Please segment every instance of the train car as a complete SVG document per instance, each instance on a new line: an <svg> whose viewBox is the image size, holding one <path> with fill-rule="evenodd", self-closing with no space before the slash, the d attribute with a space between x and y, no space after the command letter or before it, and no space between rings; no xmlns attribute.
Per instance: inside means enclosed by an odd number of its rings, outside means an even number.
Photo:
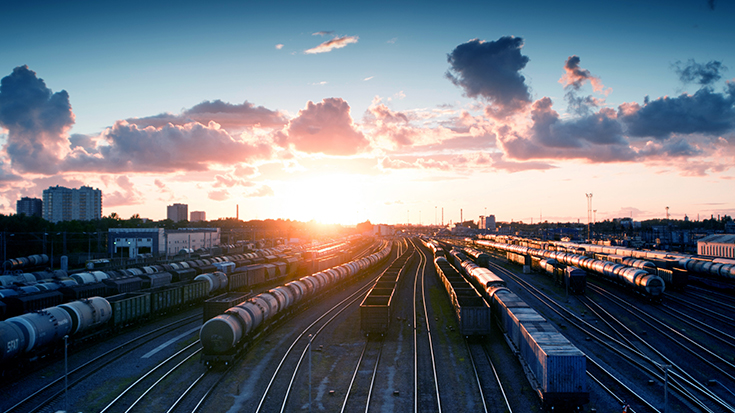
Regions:
<svg viewBox="0 0 735 413"><path fill-rule="evenodd" d="M395 304L395 295L398 284L401 278L401 272L407 261L413 257L414 249L408 249L399 257L385 270L360 304L360 310L361 330L367 334L382 335L386 333L390 325Z"/></svg>
<svg viewBox="0 0 735 413"><path fill-rule="evenodd" d="M587 272L581 269L570 265L564 269L564 282L566 287L571 293L576 294L584 294L586 287L586 280Z"/></svg>
<svg viewBox="0 0 735 413"><path fill-rule="evenodd" d="M623 286L653 301L660 301L665 289L665 282L657 274L650 274L645 270L611 262L594 259L574 253L559 251L539 250L513 245L499 243L491 241L481 240L476 244L503 251L510 251L545 258L552 258L564 265L571 265L576 266L592 274L596 275ZM610 249L600 248L599 252L610 252ZM580 253L580 248L576 248L572 250Z"/></svg>
<svg viewBox="0 0 735 413"><path fill-rule="evenodd" d="M376 253L345 266L345 270L331 276L322 272L310 275L258 295L205 322L200 331L200 338L203 347L202 361L208 364L229 363L244 346L250 336L256 332L265 328L274 320L286 315L308 300L317 296L322 292L334 286L336 282L331 277L343 274L342 279L354 277L360 272L383 261L390 252L390 245L384 244L380 251Z"/></svg>
<svg viewBox="0 0 735 413"><path fill-rule="evenodd" d="M477 292L454 268L444 257L438 256L434 261L437 273L441 280L448 295L458 321L459 329L460 334L467 336L472 335L486 335L490 333L491 329L491 313L489 305Z"/></svg>
<svg viewBox="0 0 735 413"><path fill-rule="evenodd" d="M21 294L3 298L2 300L6 306L6 317L12 317L17 316L34 311L39 311L45 308L56 306L63 303L64 299L64 295L57 291L43 291L33 294Z"/></svg>
<svg viewBox="0 0 735 413"><path fill-rule="evenodd" d="M565 411L577 410L589 402L586 374L586 355L570 342L550 323L514 293L503 287L491 288L490 294L493 298L493 317L504 334L510 346L514 349L520 360L527 368L527 378L541 399L545 409Z"/></svg>
<svg viewBox="0 0 735 413"><path fill-rule="evenodd" d="M231 292L229 293L225 293L206 300L203 309L203 318L204 322L226 312L230 308L234 307L246 301L254 295L252 293L238 292Z"/></svg>
<svg viewBox="0 0 735 413"><path fill-rule="evenodd" d="M151 308L150 293L146 292L132 292L128 293L124 293L112 296L106 298L111 305L114 315L111 321L112 329L118 329L141 322L143 320L148 319L151 315Z"/></svg>

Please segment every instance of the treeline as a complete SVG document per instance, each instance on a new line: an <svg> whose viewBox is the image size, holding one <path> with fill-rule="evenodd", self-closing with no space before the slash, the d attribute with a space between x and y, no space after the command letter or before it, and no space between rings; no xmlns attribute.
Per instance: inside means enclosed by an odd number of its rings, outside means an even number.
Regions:
<svg viewBox="0 0 735 413"><path fill-rule="evenodd" d="M19 257L35 254L84 254L94 257L104 257L107 253L107 234L111 228L163 228L169 230L189 228L221 228L222 243L234 243L239 240L254 241L265 238L298 238L304 240L344 236L356 232L355 228L324 224L277 219L243 221L231 218L197 222L180 221L176 222L168 219L157 221L141 219L137 214L127 219L123 219L114 212L98 220L84 221L65 221L53 223L39 217L14 214L10 215L0 214L0 254L3 259Z"/></svg>

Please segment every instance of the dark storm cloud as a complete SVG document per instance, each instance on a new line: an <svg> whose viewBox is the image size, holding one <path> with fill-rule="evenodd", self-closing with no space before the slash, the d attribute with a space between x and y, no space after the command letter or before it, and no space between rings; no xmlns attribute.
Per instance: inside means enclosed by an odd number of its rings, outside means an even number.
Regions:
<svg viewBox="0 0 735 413"><path fill-rule="evenodd" d="M684 65L681 61L677 61L673 66L674 70L679 77L680 81L685 84L694 83L704 86L709 86L722 78L721 72L728 70L720 61L710 61L704 64L696 63L694 59L689 59Z"/></svg>
<svg viewBox="0 0 735 413"><path fill-rule="evenodd" d="M725 93L715 93L709 88L702 88L693 95L683 94L677 97L664 97L651 101L645 100L643 107L636 103L626 103L619 107L619 118L625 123L629 135L635 137L652 137L658 139L666 139L673 133L688 134L699 133L711 135L715 135L731 131L735 128L735 88L731 81Z"/></svg>
<svg viewBox="0 0 735 413"><path fill-rule="evenodd" d="M448 55L447 59L451 67L446 73L446 77L456 85L463 88L466 95L472 98L482 97L494 106L494 112L502 116L509 114L526 106L531 100L529 89L525 82L525 78L519 73L529 61L528 57L521 54L524 39L515 37L502 37L496 41L487 42L475 39L458 46Z"/></svg>
<svg viewBox="0 0 735 413"><path fill-rule="evenodd" d="M26 66L15 67L11 74L3 78L0 84L0 124L8 130L7 144L5 148L11 160L12 167L17 171L50 174L57 172L56 165L70 143L65 135L75 121L67 92L63 90L54 94L37 75Z"/></svg>

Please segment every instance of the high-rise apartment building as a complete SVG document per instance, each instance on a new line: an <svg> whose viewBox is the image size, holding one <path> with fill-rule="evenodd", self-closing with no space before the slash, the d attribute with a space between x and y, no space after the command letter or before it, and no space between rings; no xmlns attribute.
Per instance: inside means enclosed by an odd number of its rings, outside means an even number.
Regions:
<svg viewBox="0 0 735 413"><path fill-rule="evenodd" d="M206 221L206 215L205 211L193 211L190 213L190 217L189 221L192 222Z"/></svg>
<svg viewBox="0 0 735 413"><path fill-rule="evenodd" d="M490 215L488 216L480 216L480 218L478 226L479 229L486 230L494 231L496 228L496 222L495 217L494 215Z"/></svg>
<svg viewBox="0 0 735 413"><path fill-rule="evenodd" d="M62 221L80 220L85 221L89 220L100 219L102 215L102 194L100 190L84 186L78 189L72 189L58 186L50 187L43 191L43 203L42 214L43 218L54 223Z"/></svg>
<svg viewBox="0 0 735 413"><path fill-rule="evenodd" d="M188 219L188 204L181 204L175 203L172 205L167 206L167 218L175 222L183 221Z"/></svg>
<svg viewBox="0 0 735 413"><path fill-rule="evenodd" d="M35 216L42 217L42 209L43 201L38 198L22 197L16 204L16 214L24 214L27 216Z"/></svg>

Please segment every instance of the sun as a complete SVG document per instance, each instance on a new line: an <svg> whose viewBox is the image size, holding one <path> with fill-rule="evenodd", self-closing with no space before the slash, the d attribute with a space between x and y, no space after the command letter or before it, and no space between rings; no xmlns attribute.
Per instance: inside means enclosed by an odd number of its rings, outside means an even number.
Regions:
<svg viewBox="0 0 735 413"><path fill-rule="evenodd" d="M369 219L367 207L370 203L369 195L365 190L366 186L361 175L333 173L330 174L307 175L293 179L287 183L288 198L291 205L287 210L287 216L300 221L309 221L313 220L326 224L333 224L354 225Z"/></svg>

